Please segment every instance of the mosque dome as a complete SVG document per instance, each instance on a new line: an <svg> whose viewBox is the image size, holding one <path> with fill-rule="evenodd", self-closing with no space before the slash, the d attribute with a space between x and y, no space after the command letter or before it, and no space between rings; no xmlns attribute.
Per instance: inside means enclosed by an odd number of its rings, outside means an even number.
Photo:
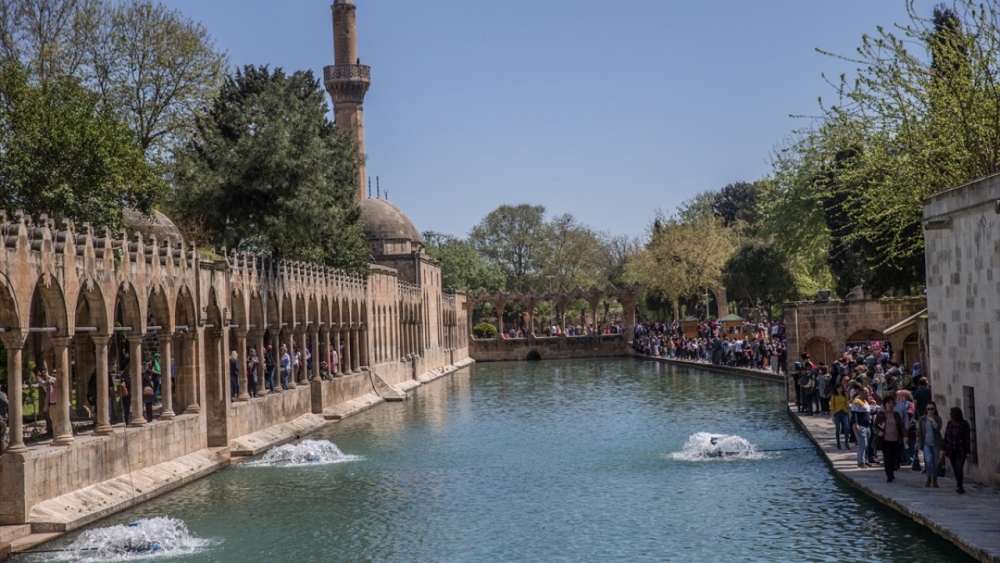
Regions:
<svg viewBox="0 0 1000 563"><path fill-rule="evenodd" d="M416 249L422 244L420 233L402 210L388 200L365 198L360 203L365 237L374 251L378 254L404 254Z"/></svg>
<svg viewBox="0 0 1000 563"><path fill-rule="evenodd" d="M159 241L170 240L174 242L182 242L183 238L179 229L167 216L160 212L155 210L148 216L132 208L125 207L123 211L123 219L129 232L141 232L144 240L148 241L152 235Z"/></svg>

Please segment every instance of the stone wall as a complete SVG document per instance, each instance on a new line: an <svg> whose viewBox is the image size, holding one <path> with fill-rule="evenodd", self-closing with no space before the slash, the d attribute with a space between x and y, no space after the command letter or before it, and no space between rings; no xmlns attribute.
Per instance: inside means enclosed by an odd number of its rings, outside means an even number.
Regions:
<svg viewBox="0 0 1000 563"><path fill-rule="evenodd" d="M229 435L235 438L266 428L293 420L305 414L312 412L311 390L309 385L300 385L293 389L286 390L281 393L269 394L251 401L230 403L228 421Z"/></svg>
<svg viewBox="0 0 1000 563"><path fill-rule="evenodd" d="M568 337L550 337L511 339L472 339L469 344L468 355L476 361L498 361L540 359L564 359L621 356L629 355L630 349L623 335L615 335Z"/></svg>
<svg viewBox="0 0 1000 563"><path fill-rule="evenodd" d="M932 391L943 411L958 406L974 422L978 463L969 462L966 469L972 478L1000 487L1000 349L997 344L1000 333L1000 175L994 175L930 196L924 203L928 312L928 332Z"/></svg>
<svg viewBox="0 0 1000 563"><path fill-rule="evenodd" d="M784 303L784 319L790 362L799 358L802 353L809 351L813 362L831 363L842 353L847 342L885 339L884 330L926 308L927 300L921 297L893 299L830 300L824 301ZM911 330L898 333L892 337L893 350L899 354L903 348L903 342L912 335L916 335L917 329L915 323ZM905 358L906 364L912 364L917 358Z"/></svg>
<svg viewBox="0 0 1000 563"><path fill-rule="evenodd" d="M130 427L127 432L117 431L109 437L80 437L70 448L54 447L32 448L25 454L0 456L0 472L4 476L0 490L0 525L25 523L32 507L39 503L112 478L174 459L206 447L206 439L203 416L197 415L182 415L168 421L157 421L145 427Z"/></svg>

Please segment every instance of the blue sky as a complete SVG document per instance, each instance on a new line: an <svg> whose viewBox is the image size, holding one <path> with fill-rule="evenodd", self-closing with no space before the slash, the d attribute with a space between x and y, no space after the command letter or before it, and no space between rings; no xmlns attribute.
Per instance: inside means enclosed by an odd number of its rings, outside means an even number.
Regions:
<svg viewBox="0 0 1000 563"><path fill-rule="evenodd" d="M463 236L487 213L502 204L542 204L550 215L570 213L598 230L640 235L658 207L669 211L698 192L767 175L770 151L794 130L809 123L789 115L817 115L819 97L831 98L833 91L821 75L852 74L854 65L816 53L815 47L851 56L864 34L907 21L904 0L780 0L676 2L671 0L551 0L491 2L467 0L356 0L360 61L372 67L372 85L364 104L368 171L422 231L433 230ZM266 64L291 70L312 69L318 76L333 61L330 0L163 0L204 25L236 65ZM917 11L929 15L935 2L916 0Z"/></svg>

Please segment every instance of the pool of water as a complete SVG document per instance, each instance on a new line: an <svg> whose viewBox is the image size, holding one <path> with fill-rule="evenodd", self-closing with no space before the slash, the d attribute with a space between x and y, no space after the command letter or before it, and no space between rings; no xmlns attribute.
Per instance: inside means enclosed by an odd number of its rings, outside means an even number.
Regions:
<svg viewBox="0 0 1000 563"><path fill-rule="evenodd" d="M120 524L162 517L176 536L168 548L150 552L82 551L96 540L75 532L42 547L48 549L73 548L77 551L19 557L20 561L145 559L182 562L298 562L417 561L421 562L582 561L744 561L917 562L972 561L948 542L839 482L784 411L785 390L779 385L636 359L479 364L416 390L410 401L382 405L307 437L309 441L225 470L92 526L84 534L109 535L135 533ZM733 455L706 456L710 437L721 435Z"/></svg>

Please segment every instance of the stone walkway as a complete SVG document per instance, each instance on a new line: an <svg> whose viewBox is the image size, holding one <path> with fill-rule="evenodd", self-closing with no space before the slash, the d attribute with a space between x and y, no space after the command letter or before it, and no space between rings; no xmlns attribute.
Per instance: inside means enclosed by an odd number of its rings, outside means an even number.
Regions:
<svg viewBox="0 0 1000 563"><path fill-rule="evenodd" d="M832 418L825 416L807 416L792 412L795 404L789 404L790 414L823 453L837 475L853 486L929 528L954 543L975 558L983 562L1000 562L1000 491L972 483L965 483L966 493L961 495L955 492L956 482L952 477L939 478L940 488L925 488L925 474L916 472L905 466L896 472L894 483L887 483L883 467L879 465L868 469L857 468L856 450L837 450Z"/></svg>
<svg viewBox="0 0 1000 563"><path fill-rule="evenodd" d="M907 466L896 472L894 483L887 483L882 465L865 470L857 467L855 450L837 450L833 420L827 416L806 416L795 413L795 404L789 403L789 414L823 454L837 476L864 493L924 525L956 545L976 559L985 563L1000 563L1000 492L990 487L967 482L965 486L966 494L956 494L954 478L949 477L939 478L940 488L925 488L925 474L911 471ZM774 375L767 371L717 366L705 363L649 358L669 363L731 374L770 378Z"/></svg>

